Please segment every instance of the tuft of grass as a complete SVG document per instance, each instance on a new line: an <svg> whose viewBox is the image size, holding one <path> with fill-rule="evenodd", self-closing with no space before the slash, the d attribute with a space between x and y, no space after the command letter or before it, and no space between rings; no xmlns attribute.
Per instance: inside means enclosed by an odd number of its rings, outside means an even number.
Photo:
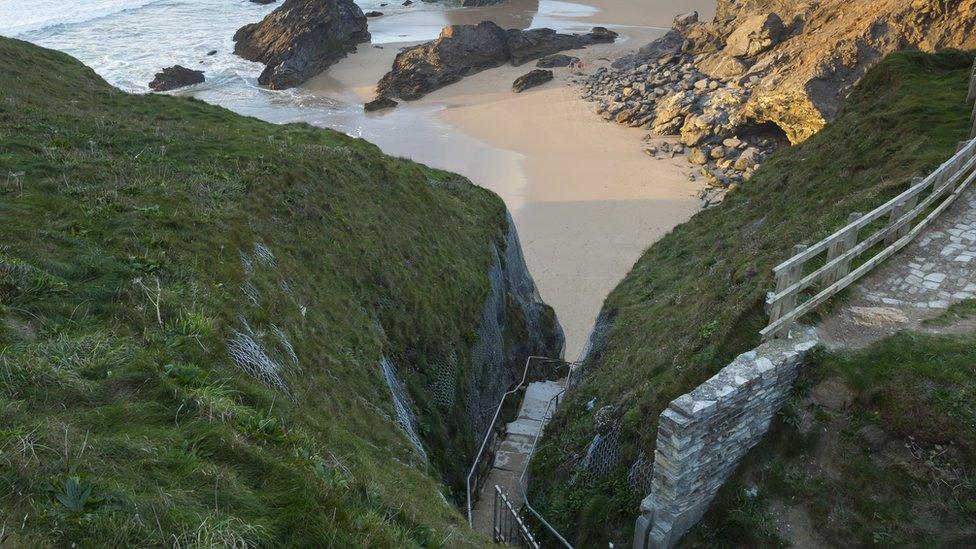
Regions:
<svg viewBox="0 0 976 549"><path fill-rule="evenodd" d="M623 421L618 475L641 455L653 455L658 417L669 402L708 379L737 355L753 347L767 319L762 308L766 292L772 288L771 268L789 256L795 243L813 243L846 224L851 212L867 212L905 189L914 176L925 175L948 158L967 135L970 110L964 99L973 55L959 52L938 53L902 52L888 56L860 81L833 122L802 144L782 150L766 161L750 182L728 196L722 205L702 211L651 246L604 302L603 314L614 321L603 346L595 350L585 378L561 406L533 463L532 492L542 514L556 518L555 526L574 540L593 540L592 545L628 544L641 495L625 484L609 484L614 504L601 511L600 520L582 521L593 486L568 484L577 463L598 429L586 403L595 398L596 408L611 405L615 418L640 417L640 421Z"/></svg>
<svg viewBox="0 0 976 549"><path fill-rule="evenodd" d="M922 325L940 327L950 326L964 320L976 318L976 299L967 299L952 304L946 311L935 317L924 320Z"/></svg>
<svg viewBox="0 0 976 549"><path fill-rule="evenodd" d="M455 175L384 155L373 145L335 132L298 124L276 126L187 98L120 93L70 56L0 37L0 371L0 529L24 546L331 546L340 547L479 546L486 540L471 531L454 505L474 443L466 427L467 353L488 292L492 244L503 250L508 227L501 199ZM430 463L423 462L393 421L393 403L379 365L382 356L393 357L416 406ZM232 334L245 334L254 345L255 360L281 378L286 391L276 390L238 369L226 352ZM454 407L427 405L431 357L457 356ZM528 340L523 328L506 333L507 344ZM57 485L57 498L44 488Z"/></svg>

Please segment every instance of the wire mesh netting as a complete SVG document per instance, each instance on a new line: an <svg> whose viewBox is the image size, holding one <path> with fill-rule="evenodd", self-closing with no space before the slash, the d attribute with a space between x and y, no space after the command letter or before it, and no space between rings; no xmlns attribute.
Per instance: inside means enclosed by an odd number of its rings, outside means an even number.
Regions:
<svg viewBox="0 0 976 549"><path fill-rule="evenodd" d="M511 370L505 368L502 350L504 343L501 321L505 314L505 290L504 277L497 248L492 244L493 262L489 270L490 294L482 310L476 330L477 339L471 350L471 372L468 385L468 404L469 426L476 440L483 438L500 399L514 380L514 375Z"/></svg>
<svg viewBox="0 0 976 549"><path fill-rule="evenodd" d="M457 379L459 374L457 356L456 352L452 349L451 351L443 355L439 355L432 360L432 365L434 372L434 380L429 389L432 401L438 406L449 409L454 405L456 398Z"/></svg>
<svg viewBox="0 0 976 549"><path fill-rule="evenodd" d="M286 393L288 392L288 386L284 378L282 366L267 353L260 340L260 336L253 331L243 316L240 320L241 329L232 331L227 343L227 351L233 363L248 375L263 382L267 385Z"/></svg>
<svg viewBox="0 0 976 549"><path fill-rule="evenodd" d="M647 494L650 492L653 476L653 468L654 466L653 453L649 459L643 449L631 466L628 471L628 481L630 486L642 494Z"/></svg>
<svg viewBox="0 0 976 549"><path fill-rule="evenodd" d="M591 482L606 476L618 466L620 458L620 427L618 421L614 421L605 433L597 433L587 447L584 457L577 465L576 470L570 480L570 486L581 481Z"/></svg>
<svg viewBox="0 0 976 549"><path fill-rule="evenodd" d="M428 458L420 439L416 431L416 420L411 407L409 398L405 389L397 376L393 362L388 357L382 357L380 364L383 375L392 396L397 425L402 429L411 443L426 463Z"/></svg>

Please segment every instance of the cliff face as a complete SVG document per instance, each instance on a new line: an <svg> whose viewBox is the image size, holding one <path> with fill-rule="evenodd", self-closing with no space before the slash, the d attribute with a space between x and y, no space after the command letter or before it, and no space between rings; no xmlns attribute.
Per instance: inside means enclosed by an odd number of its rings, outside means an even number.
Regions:
<svg viewBox="0 0 976 549"><path fill-rule="evenodd" d="M370 143L306 125L274 125L182 97L124 94L66 55L0 37L0 171L0 251L0 481L18 495L4 500L0 526L15 546L191 545L280 546L427 546L446 539L465 547L483 543L451 503L484 424L483 414L531 353L559 355L562 337L551 310L538 299L501 199L455 175L384 155Z"/></svg>
<svg viewBox="0 0 976 549"><path fill-rule="evenodd" d="M719 0L715 21L708 23L699 23L687 29L684 50L697 56L696 64L706 73L719 78L754 82L753 93L741 107L743 117L759 123L770 122L780 126L793 143L803 141L836 116L841 102L869 68L891 52L904 49L917 49L931 52L946 48L971 49L976 47L976 0L833 0L803 1L769 0Z"/></svg>

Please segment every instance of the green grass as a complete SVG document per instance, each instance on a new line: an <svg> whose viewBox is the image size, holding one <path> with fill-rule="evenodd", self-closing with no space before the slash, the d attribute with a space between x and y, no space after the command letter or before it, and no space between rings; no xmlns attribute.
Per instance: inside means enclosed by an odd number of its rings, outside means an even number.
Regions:
<svg viewBox="0 0 976 549"><path fill-rule="evenodd" d="M976 335L935 336L901 333L859 352L821 353L807 366L791 404L778 416L768 437L753 450L734 478L725 486L701 524L685 539L686 546L774 546L784 543L776 529L772 502L801 509L821 542L834 546L896 546L965 547L976 541ZM810 389L825 379L841 379L855 395L851 407L843 411L823 409L804 398ZM808 421L793 421L802 414Z"/></svg>
<svg viewBox="0 0 976 549"><path fill-rule="evenodd" d="M938 316L924 320L922 325L937 327L942 327L954 324L962 320L967 320L976 318L976 299L968 299L953 304L945 311Z"/></svg>
<svg viewBox="0 0 976 549"><path fill-rule="evenodd" d="M605 346L597 351L584 383L563 404L533 464L533 493L541 511L582 547L605 547L608 540L627 545L642 494L629 488L624 475L641 451L652 457L655 444L657 418L668 402L709 378L738 354L754 346L767 318L763 311L764 294L772 288L771 267L789 257L795 243L811 244L844 225L851 212L867 212L906 188L914 176L925 175L954 153L957 142L967 136L970 107L964 102L972 55L950 52L935 55L908 52L891 55L860 81L835 121L803 144L781 151L768 160L749 183L728 196L723 205L703 211L650 247L604 303L603 312L614 321ZM566 482L596 432L593 415L584 404L596 398L594 410L610 405L624 432L617 470L599 483L570 485Z"/></svg>
<svg viewBox="0 0 976 549"><path fill-rule="evenodd" d="M453 505L473 444L463 414L466 367L458 369L457 405L445 410L425 398L436 373L427 363L454 350L463 366L489 286L490 243L503 247L507 228L502 201L458 176L386 156L367 142L304 125L275 126L190 99L121 93L66 55L0 37L0 530L17 546L359 546L378 547L480 545ZM431 464L425 465L393 422L392 401L378 364L383 355L393 357L414 399ZM249 332L283 368L284 390L275 390L236 369L225 349L234 332ZM523 337L518 318L508 338Z"/></svg>

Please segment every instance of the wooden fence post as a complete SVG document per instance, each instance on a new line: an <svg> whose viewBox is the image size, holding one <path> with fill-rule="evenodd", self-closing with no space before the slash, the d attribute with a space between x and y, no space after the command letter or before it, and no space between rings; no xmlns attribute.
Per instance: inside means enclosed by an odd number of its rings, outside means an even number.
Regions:
<svg viewBox="0 0 976 549"><path fill-rule="evenodd" d="M976 135L976 102L974 102L973 110L971 116L972 128L969 136L972 140Z"/></svg>
<svg viewBox="0 0 976 549"><path fill-rule="evenodd" d="M778 294L797 283L801 279L804 265L804 262L799 262L776 276L776 285L775 294ZM771 304L770 315L770 324L775 322L785 315L793 311L796 307L798 292L794 291ZM795 245L793 251L794 256L806 250L807 245ZM771 337L780 337L783 333L789 329L788 325L774 332Z"/></svg>
<svg viewBox="0 0 976 549"><path fill-rule="evenodd" d="M856 228L849 231L836 241L829 246L827 254L827 261L829 262L839 257L856 245L859 229ZM840 263L830 271L824 274L823 279L823 285L828 286L847 275L850 271L850 267L851 261L848 259ZM864 215L858 212L854 212L849 215L848 220L849 225Z"/></svg>
<svg viewBox="0 0 976 549"><path fill-rule="evenodd" d="M893 206L890 214L888 227L891 227L898 223L899 219L907 213L914 209L918 202L918 193ZM905 224L891 232L884 240L885 247L890 245L909 232L911 228L911 220L907 220ZM920 177L914 177L910 187L914 188L925 180Z"/></svg>
<svg viewBox="0 0 976 549"><path fill-rule="evenodd" d="M971 72L968 91L967 96L967 102L974 101L976 98L976 59L974 59L974 63Z"/></svg>

